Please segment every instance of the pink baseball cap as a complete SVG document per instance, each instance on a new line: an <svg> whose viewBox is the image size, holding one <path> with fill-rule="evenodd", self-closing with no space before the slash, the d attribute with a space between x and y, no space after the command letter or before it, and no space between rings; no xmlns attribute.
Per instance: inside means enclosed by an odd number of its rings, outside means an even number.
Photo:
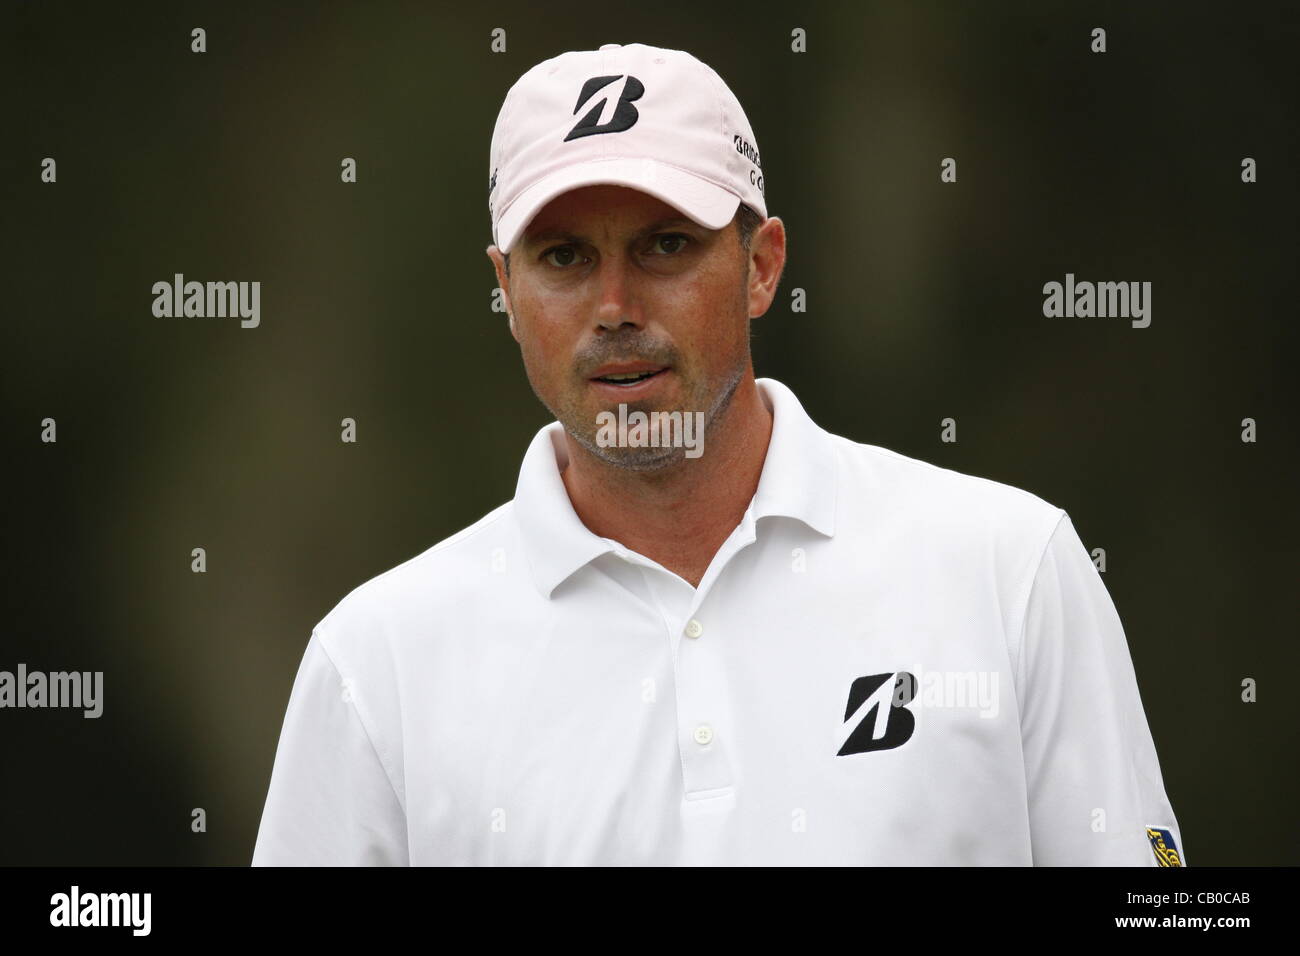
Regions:
<svg viewBox="0 0 1300 956"><path fill-rule="evenodd" d="M767 219L760 157L751 126L737 98L714 70L687 52L638 44L610 44L593 51L569 51L531 67L508 91L495 124L490 151L489 207L495 245L508 253L537 212L558 195L578 187L604 183L624 185L655 196L707 229L726 227L742 202Z"/></svg>

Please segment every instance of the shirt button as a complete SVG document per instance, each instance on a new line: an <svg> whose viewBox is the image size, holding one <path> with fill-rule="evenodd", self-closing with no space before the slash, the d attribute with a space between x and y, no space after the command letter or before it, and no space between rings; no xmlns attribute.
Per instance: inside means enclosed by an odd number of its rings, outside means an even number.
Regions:
<svg viewBox="0 0 1300 956"><path fill-rule="evenodd" d="M701 745L706 745L711 742L713 735L713 731L711 727L705 723L696 728L693 735L696 742Z"/></svg>
<svg viewBox="0 0 1300 956"><path fill-rule="evenodd" d="M701 636L703 632L703 626L698 620L692 619L688 623L685 629L686 636L690 638L697 638Z"/></svg>

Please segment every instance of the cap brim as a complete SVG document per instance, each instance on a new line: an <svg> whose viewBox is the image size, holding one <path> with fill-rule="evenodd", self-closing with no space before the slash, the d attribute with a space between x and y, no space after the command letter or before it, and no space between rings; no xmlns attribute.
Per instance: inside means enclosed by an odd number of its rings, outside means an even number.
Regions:
<svg viewBox="0 0 1300 956"><path fill-rule="evenodd" d="M575 188L599 184L622 185L645 192L672 206L704 228L721 229L732 221L741 199L726 189L683 170L651 159L635 158L620 158L591 161L564 168L538 181L527 189L501 214L496 227L496 244L503 253L508 253L536 214L554 198Z"/></svg>

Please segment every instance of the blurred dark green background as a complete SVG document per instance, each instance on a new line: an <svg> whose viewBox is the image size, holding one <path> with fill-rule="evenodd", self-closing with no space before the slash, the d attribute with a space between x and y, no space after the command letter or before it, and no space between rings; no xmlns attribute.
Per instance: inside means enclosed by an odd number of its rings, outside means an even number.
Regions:
<svg viewBox="0 0 1300 956"><path fill-rule="evenodd" d="M1166 784L1191 865L1298 863L1296 520L1296 53L1300 40L1294 4L754 3L709 12L700 2L591 7L552 4L142 5L5 4L3 25L4 411L7 569L0 669L104 670L105 716L85 721L78 711L0 711L0 864L248 863L292 680L313 625L355 586L433 545L512 496L524 448L550 417L532 395L503 315L492 313L487 149L502 97L522 71L564 50L635 41L688 50L718 70L743 102L762 151L770 213L786 221L790 258L775 308L755 323L755 368L790 385L814 419L832 432L1029 490L1069 512L1087 546L1107 550L1106 583L1125 625ZM262 281L261 327L243 330L236 319L155 319L150 286L179 272L196 279ZM1124 319L1044 319L1041 286L1070 272L1080 279L1153 282L1153 324L1136 330ZM339 183L341 158L358 159L359 183ZM1088 52L1092 27L1108 29L1108 53ZM939 442L940 419L958 420L958 444ZM341 418L358 420L358 444L339 442ZM958 183L939 183L942 158L957 158ZM45 156L58 160L57 185L38 181ZM1239 181L1244 156L1258 160L1259 183ZM58 444L40 443L40 421L57 419ZM1243 417L1258 420L1257 444L1238 440ZM208 573L190 572L192 548L207 548ZM208 53L189 52L194 26L207 29ZM790 52L791 29L807 30L808 53ZM1259 681L1258 703L1239 701L1245 677ZM807 290L808 312L790 312L791 289ZM207 810L207 833L190 832L193 807ZM495 27L507 30L507 53L489 52Z"/></svg>

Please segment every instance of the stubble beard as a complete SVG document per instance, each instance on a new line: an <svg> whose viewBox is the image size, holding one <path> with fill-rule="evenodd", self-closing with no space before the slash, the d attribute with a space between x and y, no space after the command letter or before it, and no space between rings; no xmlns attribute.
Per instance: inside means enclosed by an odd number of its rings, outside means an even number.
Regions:
<svg viewBox="0 0 1300 956"><path fill-rule="evenodd" d="M572 400L561 399L555 403L548 402L534 383L533 390L539 400L562 425L567 433L596 460L624 471L643 473L662 471L696 459L686 459L687 448L673 445L656 447L602 446L595 440L600 427L594 417L586 412L576 398ZM702 434L695 439L706 449L719 426L723 425L737 389L744 378L750 360L746 354L732 368L710 398L705 396L705 402L688 402L695 405L708 404L705 408L680 408L683 417L698 411L704 411ZM642 403L629 403L628 412L639 409L650 413L651 409L641 407ZM679 365L673 364L674 372L678 371ZM608 410L617 415L617 408Z"/></svg>
<svg viewBox="0 0 1300 956"><path fill-rule="evenodd" d="M643 473L662 472L693 460L686 458L686 448L669 445L660 447L602 446L595 440L600 425L581 406L581 398L561 396L556 407L546 400L530 373L530 384L539 400L562 425L567 433L596 460L625 471ZM725 425L726 416L737 390L752 362L750 347L752 328L746 328L744 350L712 396L707 408L680 409L683 416L699 411L704 411L703 427L697 439L703 448L716 436L718 427ZM680 373L680 355L673 346L653 343L651 349L627 347L626 351L639 353L642 358L672 367L675 373ZM605 359L621 357L608 341L599 350L610 354L599 357ZM746 266L738 300L743 302L748 289L748 266ZM640 407L642 403L630 403L627 411L640 410L650 413L651 409ZM642 345L633 335L631 346ZM687 399L687 404L706 404ZM593 360L590 367L597 367L600 363ZM611 410L617 415L617 408Z"/></svg>
<svg viewBox="0 0 1300 956"><path fill-rule="evenodd" d="M594 457L604 463L626 471L644 473L663 471L697 459L687 459L685 447L677 446L646 447L616 446L601 447L595 440L596 430L595 423L581 420L582 428L573 427L579 422L571 423L559 418L569 434ZM716 433L716 429L723 421L745 372L746 362L731 370L704 409L681 409L683 418L698 411L704 411L702 434L695 437L707 449L711 437Z"/></svg>

